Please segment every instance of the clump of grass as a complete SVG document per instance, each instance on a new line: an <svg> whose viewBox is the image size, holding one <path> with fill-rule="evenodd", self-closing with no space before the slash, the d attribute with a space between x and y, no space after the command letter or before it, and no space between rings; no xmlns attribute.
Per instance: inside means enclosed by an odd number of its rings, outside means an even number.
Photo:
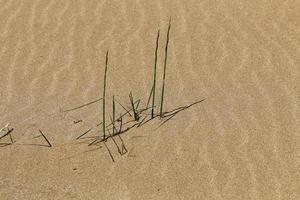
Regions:
<svg viewBox="0 0 300 200"><path fill-rule="evenodd" d="M108 58L108 51L106 52L105 71L104 75L103 98L103 122L96 125L99 126L102 124L103 128L103 137L102 139L98 137L91 143L88 145L94 145L98 143L103 142L113 162L115 161L113 155L109 149L106 143L110 138L116 146L119 153L122 155L128 152L121 135L122 134L129 131L135 127L140 127L151 121L157 117L160 117L162 122L159 127L166 123L173 118L179 113L205 100L195 102L187 106L182 106L170 111L164 111L164 104L165 90L167 69L168 53L169 43L170 37L171 21L170 17L168 25L166 41L164 52L164 58L162 84L160 100L156 106L155 99L159 98L156 91L157 83L157 73L158 59L160 34L160 30L157 31L156 44L154 53L153 76L151 90L149 95L147 101L146 107L139 108L141 101L140 99L134 101L133 93L130 90L129 97L131 109L130 107L127 108L119 102L115 100L115 96L113 94L112 103L112 115L113 116L109 115L111 122L110 124L106 124L106 109L105 105L106 101L106 82L107 78ZM116 102L127 112L123 113L120 113L120 118L116 117ZM81 108L95 102L94 101L75 108L70 110ZM92 130L92 128L87 131L79 136L77 139L85 135ZM127 115L131 116L129 120L125 117ZM149 115L148 110L152 110ZM111 133L111 125L113 130ZM125 118L123 123L123 117ZM160 107L160 110L157 108ZM116 138L119 137L119 140Z"/></svg>
<svg viewBox="0 0 300 200"><path fill-rule="evenodd" d="M155 56L154 68L153 77L153 84L151 92L152 92L152 102L151 117L153 120L154 116L154 112L155 102L155 98L156 82L156 76L157 66L158 52L159 44L160 30L158 30L157 35L156 41Z"/></svg>
<svg viewBox="0 0 300 200"><path fill-rule="evenodd" d="M106 55L105 67L104 80L103 95L103 121L102 126L103 124L102 128L103 126L103 138L105 141L106 135L106 115L105 110L106 112L105 108L106 108L105 102L106 104L105 100L106 94L106 83L107 75L108 59L108 53L109 53L107 50Z"/></svg>
<svg viewBox="0 0 300 200"><path fill-rule="evenodd" d="M165 47L165 51L164 66L163 74L162 87L161 99L160 110L160 116L162 119L163 115L163 109L164 99L165 87L166 73L167 63L168 51L169 37L171 26L171 17L169 20L169 24L167 34L167 38Z"/></svg>

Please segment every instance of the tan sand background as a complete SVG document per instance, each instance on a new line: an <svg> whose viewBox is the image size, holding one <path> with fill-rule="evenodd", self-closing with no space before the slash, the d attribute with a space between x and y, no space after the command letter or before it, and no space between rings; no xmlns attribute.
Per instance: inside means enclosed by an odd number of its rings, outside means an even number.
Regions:
<svg viewBox="0 0 300 200"><path fill-rule="evenodd" d="M157 0L150 1L142 0L0 0L0 69L1 73L0 104L0 126L10 123L13 128L14 145L0 148L0 199L138 199L173 199L244 200L248 199L291 200L300 199L300 121L300 79L299 75L300 59L300 0ZM102 96L102 86L105 56L105 50L110 49L108 77L108 100L113 94L123 103L128 101L128 94L131 89L136 97L146 100L150 90L157 28L161 29L161 45L159 49L159 68L161 72L163 61L163 45L166 40L166 33L169 16L172 20L166 94L166 110L188 104L206 97L204 102L180 114L159 130L156 122L134 130L123 136L130 153L121 157L110 144L116 160L114 164L104 148L87 147L88 140L77 141L73 139L101 119L101 101L76 112L63 113L59 111L95 100ZM50 148L28 145L44 143L40 138L32 138L37 135L41 128L55 147ZM73 120L84 119L83 123L74 124Z"/></svg>

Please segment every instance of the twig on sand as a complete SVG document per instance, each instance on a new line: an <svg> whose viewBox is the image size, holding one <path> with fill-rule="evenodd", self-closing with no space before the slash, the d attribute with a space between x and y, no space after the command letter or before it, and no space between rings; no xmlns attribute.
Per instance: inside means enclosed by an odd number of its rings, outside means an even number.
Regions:
<svg viewBox="0 0 300 200"><path fill-rule="evenodd" d="M79 139L91 131L93 128L91 128L89 129L82 134L75 139L77 140Z"/></svg>
<svg viewBox="0 0 300 200"><path fill-rule="evenodd" d="M108 130L110 137L114 143L117 148L118 151L121 156L122 154L122 153L118 145L113 136L112 134L111 136L111 134Z"/></svg>
<svg viewBox="0 0 300 200"><path fill-rule="evenodd" d="M106 141L103 142L111 158L113 162L115 162L114 158L111 152L106 144Z"/></svg>
<svg viewBox="0 0 300 200"><path fill-rule="evenodd" d="M132 118L131 112L130 114L130 110L126 109L121 103L117 101L117 102L126 112L126 114L129 114Z"/></svg>
<svg viewBox="0 0 300 200"><path fill-rule="evenodd" d="M118 136L122 143L122 155L126 154L128 151L121 136L122 135L118 135ZM123 152L123 150L124 148L125 152Z"/></svg>
<svg viewBox="0 0 300 200"><path fill-rule="evenodd" d="M52 147L52 145L47 138L40 129L39 131L41 135L45 140L48 144L49 147Z"/></svg>
<svg viewBox="0 0 300 200"><path fill-rule="evenodd" d="M202 99L202 100L195 102L187 106L181 107L178 108L172 111L167 112L164 114L164 118L168 118L166 120L161 123L159 127L163 126L166 123L174 117L179 113L191 107L204 101L206 99ZM168 113L168 115L165 114Z"/></svg>
<svg viewBox="0 0 300 200"><path fill-rule="evenodd" d="M73 123L75 124L77 124L84 121L82 120L74 120Z"/></svg>
<svg viewBox="0 0 300 200"><path fill-rule="evenodd" d="M67 112L76 110L90 105L95 103L101 100L102 100L102 98L98 98L100 99L97 99L91 102L84 104L80 106L78 106L74 108L62 111L63 112Z"/></svg>

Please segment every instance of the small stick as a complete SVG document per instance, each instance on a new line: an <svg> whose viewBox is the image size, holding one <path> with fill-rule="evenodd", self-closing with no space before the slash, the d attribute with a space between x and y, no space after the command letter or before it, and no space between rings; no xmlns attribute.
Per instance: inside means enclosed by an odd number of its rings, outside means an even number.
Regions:
<svg viewBox="0 0 300 200"><path fill-rule="evenodd" d="M127 153L128 151L121 136L119 134L118 136L122 143L122 155ZM125 151L125 153L123 153L123 148Z"/></svg>
<svg viewBox="0 0 300 200"><path fill-rule="evenodd" d="M82 122L84 121L82 120L76 120L72 122L75 124Z"/></svg>
<svg viewBox="0 0 300 200"><path fill-rule="evenodd" d="M206 100L207 99L203 99L198 101L197 101L188 105L189 106L182 106L167 112L164 112L164 117L167 117L171 115L175 112L180 112L185 110L193 106L202 102Z"/></svg>
<svg viewBox="0 0 300 200"><path fill-rule="evenodd" d="M174 114L167 116L170 118L168 118L159 125L160 128L162 126L174 117L180 112L175 112Z"/></svg>
<svg viewBox="0 0 300 200"><path fill-rule="evenodd" d="M106 142L104 140L104 144L113 162L115 162L115 161L112 154L111 153L107 145L106 146Z"/></svg>
<svg viewBox="0 0 300 200"><path fill-rule="evenodd" d="M146 119L148 116L145 116L140 122L137 127L140 127Z"/></svg>
<svg viewBox="0 0 300 200"><path fill-rule="evenodd" d="M74 108L62 111L62 112L66 112L73 111L77 109L83 108L84 107L90 105L99 101L103 99L102 98L98 98L100 99L97 99L93 101L82 105Z"/></svg>
<svg viewBox="0 0 300 200"><path fill-rule="evenodd" d="M136 124L134 124L131 126L122 131L123 132L116 133L114 137L117 135L123 134L124 133L130 130L136 126L137 124L138 126L137 122ZM98 139L94 141L90 144L89 145L89 146L93 144L95 144L95 142L97 143L100 142L104 142L105 141L110 137L112 136L108 136L105 140L103 139L101 139L101 140L97 142Z"/></svg>
<svg viewBox="0 0 300 200"><path fill-rule="evenodd" d="M164 121L163 121L159 127L160 127L166 123L178 114L183 111L191 107L204 101L206 99L202 99L202 100L195 102L187 106L183 107L181 107L171 112L167 112L169 113L168 115L164 115L164 119L166 117L170 117L168 118Z"/></svg>
<svg viewBox="0 0 300 200"><path fill-rule="evenodd" d="M82 134L75 139L77 140L79 139L91 131L93 128L91 128L89 129Z"/></svg>
<svg viewBox="0 0 300 200"><path fill-rule="evenodd" d="M126 115L127 113L131 116L132 118L132 116L129 110L126 109L122 104L117 101L120 106L126 111Z"/></svg>
<svg viewBox="0 0 300 200"><path fill-rule="evenodd" d="M50 147L52 147L51 143L49 141L40 129L39 131L44 139L45 139L49 146Z"/></svg>
<svg viewBox="0 0 300 200"><path fill-rule="evenodd" d="M133 109L126 110L128 109L125 109L122 105L122 107L127 111L120 116L123 117L128 114L131 116L132 116L130 113L130 111ZM138 100L134 102L134 104L138 103L140 100ZM119 118L117 119L115 120L117 121L121 119ZM119 102L118 103L121 105ZM111 125L110 123L109 125Z"/></svg>
<svg viewBox="0 0 300 200"><path fill-rule="evenodd" d="M103 122L99 122L101 123L96 124L96 128L97 127L103 124Z"/></svg>
<svg viewBox="0 0 300 200"><path fill-rule="evenodd" d="M163 115L163 105L164 101L165 85L166 74L167 62L168 51L169 37L171 25L171 17L169 20L169 23L167 35L167 39L165 48L165 52L164 67L163 75L162 88L161 99L160 112L160 116L162 119Z"/></svg>
<svg viewBox="0 0 300 200"><path fill-rule="evenodd" d="M139 110L139 113L142 113L150 109L151 109L151 107L149 108L144 108ZM150 113L150 115L151 115L151 114Z"/></svg>
<svg viewBox="0 0 300 200"><path fill-rule="evenodd" d="M113 136L113 134L112 136L108 130L110 137L116 146L118 151L121 156L122 154L122 153L118 145Z"/></svg>
<svg viewBox="0 0 300 200"><path fill-rule="evenodd" d="M99 143L101 140L95 139L95 140L92 141L94 142L89 143L88 147L89 146Z"/></svg>

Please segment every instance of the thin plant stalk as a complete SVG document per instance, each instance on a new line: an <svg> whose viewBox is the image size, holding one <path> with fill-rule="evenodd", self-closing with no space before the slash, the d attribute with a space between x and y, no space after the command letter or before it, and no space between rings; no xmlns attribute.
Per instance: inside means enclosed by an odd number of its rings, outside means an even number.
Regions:
<svg viewBox="0 0 300 200"><path fill-rule="evenodd" d="M105 103L106 98L105 100L106 94L106 85L107 75L108 59L108 52L107 50L106 55L105 67L104 80L103 96L103 124L102 122L103 128L103 138L105 141L106 135L106 117L105 113L106 109L105 111L106 105L105 106L106 101Z"/></svg>
<svg viewBox="0 0 300 200"><path fill-rule="evenodd" d="M113 95L113 117L112 121L113 125L113 136L115 133L115 99Z"/></svg>
<svg viewBox="0 0 300 200"><path fill-rule="evenodd" d="M152 93L153 93L153 84L151 88L151 91L148 98L148 97L147 104L146 104L146 109L148 109L149 107L148 107L150 103L150 101L152 97ZM150 108L151 108L151 107Z"/></svg>
<svg viewBox="0 0 300 200"><path fill-rule="evenodd" d="M154 117L154 113L155 101L155 97L156 81L156 76L157 66L158 52L159 44L160 30L158 30L156 41L155 57L154 68L153 79L152 98L152 103L151 116L152 120Z"/></svg>
<svg viewBox="0 0 300 200"><path fill-rule="evenodd" d="M120 115L120 119L119 117L120 121L119 133L123 132L122 131L123 119L121 113Z"/></svg>
<svg viewBox="0 0 300 200"><path fill-rule="evenodd" d="M130 92L129 96L132 108L134 115L135 122L136 121L140 120L139 119L139 117L136 111L136 109L134 104L133 95L132 97L132 92Z"/></svg>
<svg viewBox="0 0 300 200"><path fill-rule="evenodd" d="M165 49L164 67L163 73L162 90L161 97L160 114L161 119L163 116L163 107L164 101L165 85L166 74L167 62L168 51L169 37L171 25L171 19L170 17L169 23L167 35L167 39Z"/></svg>
<svg viewBox="0 0 300 200"><path fill-rule="evenodd" d="M103 142L111 158L113 162L115 162L114 158L110 150L106 144L106 141Z"/></svg>

